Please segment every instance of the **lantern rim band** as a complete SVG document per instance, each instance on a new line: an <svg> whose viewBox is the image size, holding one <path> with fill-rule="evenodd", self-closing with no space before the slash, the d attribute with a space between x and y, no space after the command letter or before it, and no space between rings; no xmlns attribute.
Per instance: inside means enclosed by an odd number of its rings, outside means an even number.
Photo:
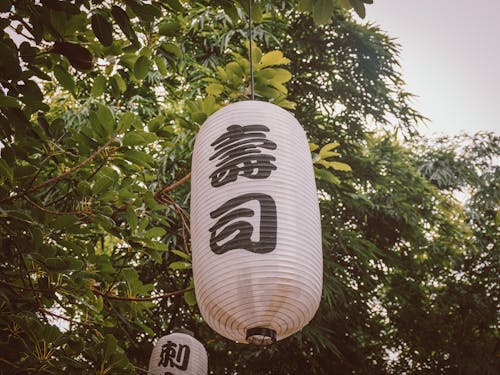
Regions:
<svg viewBox="0 0 500 375"><path fill-rule="evenodd" d="M272 329L268 328L259 327L255 327L246 330L246 339L248 343L261 346L265 346L270 345L276 342L276 331Z"/></svg>

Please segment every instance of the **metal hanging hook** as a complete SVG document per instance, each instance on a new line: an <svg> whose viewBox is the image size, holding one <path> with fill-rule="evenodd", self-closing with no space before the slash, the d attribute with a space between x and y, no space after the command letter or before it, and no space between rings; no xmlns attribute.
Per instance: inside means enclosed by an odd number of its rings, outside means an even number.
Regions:
<svg viewBox="0 0 500 375"><path fill-rule="evenodd" d="M253 67L252 34L252 0L248 0L248 30L249 46L250 68L250 75L251 83L250 81L251 96L251 100L254 100L254 71Z"/></svg>

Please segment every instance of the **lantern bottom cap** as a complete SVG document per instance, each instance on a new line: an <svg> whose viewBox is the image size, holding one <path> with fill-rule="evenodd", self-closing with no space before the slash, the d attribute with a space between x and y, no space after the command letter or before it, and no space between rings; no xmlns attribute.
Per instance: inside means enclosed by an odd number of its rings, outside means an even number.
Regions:
<svg viewBox="0 0 500 375"><path fill-rule="evenodd" d="M246 339L248 343L261 346L265 346L270 345L276 342L276 331L269 328L256 327L246 330Z"/></svg>

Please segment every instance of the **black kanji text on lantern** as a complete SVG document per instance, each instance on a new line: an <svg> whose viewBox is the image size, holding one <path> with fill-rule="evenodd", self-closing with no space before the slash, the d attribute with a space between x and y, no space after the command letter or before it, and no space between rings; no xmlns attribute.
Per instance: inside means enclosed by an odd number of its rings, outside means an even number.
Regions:
<svg viewBox="0 0 500 375"><path fill-rule="evenodd" d="M211 219L219 219L209 230L211 234L210 239L210 247L213 252L217 254L222 254L230 250L241 249L256 253L267 253L272 251L276 248L277 228L277 221L276 204L272 197L266 194L258 193L250 193L241 195L231 199L214 211L210 213ZM254 200L259 202L260 208L260 225L259 240L253 242L251 238L254 230L253 226L250 222L238 219L249 217L253 217L256 213L251 209L238 206Z"/></svg>
<svg viewBox="0 0 500 375"><path fill-rule="evenodd" d="M262 149L269 150L275 150L277 147L275 143L267 139L265 133L269 132L269 128L263 125L231 125L227 127L227 131L214 141L211 145L216 150L209 160L217 159L216 169L210 176L212 187L218 187L237 180L238 176L241 176L252 179L264 179L270 176L271 172L277 168L272 162L276 160L274 156L262 152Z"/></svg>
<svg viewBox="0 0 500 375"><path fill-rule="evenodd" d="M190 351L190 347L187 345L178 344L169 340L161 346L160 360L157 366L165 367L169 367L176 368L183 371L187 369L189 361Z"/></svg>

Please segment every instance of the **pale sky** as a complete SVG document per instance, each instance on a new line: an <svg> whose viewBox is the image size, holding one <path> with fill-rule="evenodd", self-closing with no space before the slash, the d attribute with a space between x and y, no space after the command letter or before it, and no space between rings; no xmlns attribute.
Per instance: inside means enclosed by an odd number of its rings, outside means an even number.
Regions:
<svg viewBox="0 0 500 375"><path fill-rule="evenodd" d="M481 130L500 131L500 0L374 0L374 4L367 6L367 20L377 24L401 45L401 62L403 77L407 84L407 91L419 96L414 100L415 108L431 120L426 127L421 127L422 134L456 134L464 130L471 133Z"/></svg>

